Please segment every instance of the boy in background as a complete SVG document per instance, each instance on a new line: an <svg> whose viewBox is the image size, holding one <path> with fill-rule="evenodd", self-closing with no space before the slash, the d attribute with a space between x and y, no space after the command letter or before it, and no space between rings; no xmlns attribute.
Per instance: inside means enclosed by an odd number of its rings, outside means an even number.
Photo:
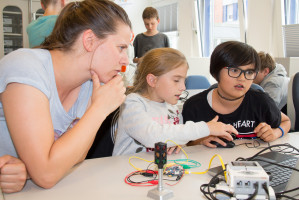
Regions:
<svg viewBox="0 0 299 200"><path fill-rule="evenodd" d="M159 32L157 29L157 27L160 21L159 17L158 12L155 8L151 7L148 7L144 10L142 15L145 27L147 30L146 32L138 34L135 39L133 44L134 46L134 51L135 55L133 61L134 63L138 63L143 55L148 51L155 48L168 47L169 47L169 41L168 37L164 34Z"/></svg>
<svg viewBox="0 0 299 200"><path fill-rule="evenodd" d="M276 63L270 54L261 51L258 54L261 61L261 67L257 76L253 82L260 85L269 95L274 101L277 106L278 106L279 110L281 110L285 113L286 109L281 109L286 105L288 94L287 95L288 89L288 84L291 78L287 77L287 73L283 65Z"/></svg>
<svg viewBox="0 0 299 200"><path fill-rule="evenodd" d="M33 21L28 25L27 30L26 29L28 35L29 41L29 47L31 48L37 46L39 46L45 39L45 38L49 36L53 29L55 25L58 16L60 12L65 5L67 0L41 0L41 5L44 11L45 11L43 16L38 18L38 19Z"/></svg>

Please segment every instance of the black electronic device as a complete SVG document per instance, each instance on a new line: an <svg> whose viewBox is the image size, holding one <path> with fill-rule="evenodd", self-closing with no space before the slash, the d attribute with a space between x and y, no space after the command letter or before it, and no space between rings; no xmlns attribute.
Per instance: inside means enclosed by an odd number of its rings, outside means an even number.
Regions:
<svg viewBox="0 0 299 200"><path fill-rule="evenodd" d="M158 187L153 189L149 191L147 196L153 199L158 200L166 200L173 197L173 192L170 190L164 188L163 185L163 168L167 161L167 144L162 142L157 142L159 143L155 143L155 164L157 164L158 168Z"/></svg>
<svg viewBox="0 0 299 200"><path fill-rule="evenodd" d="M209 142L212 144L217 146L217 148L232 148L236 145L235 144L233 141L229 141L223 138L218 138L220 139L226 143L226 146L222 146L222 145L215 141Z"/></svg>
<svg viewBox="0 0 299 200"><path fill-rule="evenodd" d="M157 164L158 168L159 169L163 169L163 166L166 164L167 160L167 144L162 142L157 142L159 143L155 143L155 164Z"/></svg>

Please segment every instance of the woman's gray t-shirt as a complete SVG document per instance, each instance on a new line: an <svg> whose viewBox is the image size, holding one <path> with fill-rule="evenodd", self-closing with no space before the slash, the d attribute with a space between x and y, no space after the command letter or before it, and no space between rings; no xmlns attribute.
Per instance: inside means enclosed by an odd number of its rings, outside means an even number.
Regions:
<svg viewBox="0 0 299 200"><path fill-rule="evenodd" d="M53 136L57 139L70 128L82 117L86 110L88 105L88 102L92 93L92 81L90 80L82 84L78 98L70 110L66 112L63 107L59 98L56 85L51 55L48 50L38 49L20 49L10 53L0 61L0 93L4 92L8 84L13 82L25 84L34 87L42 92L48 98L51 116L54 129ZM7 154L13 156L18 157L7 127L6 120L4 114L2 102L0 100L0 156Z"/></svg>

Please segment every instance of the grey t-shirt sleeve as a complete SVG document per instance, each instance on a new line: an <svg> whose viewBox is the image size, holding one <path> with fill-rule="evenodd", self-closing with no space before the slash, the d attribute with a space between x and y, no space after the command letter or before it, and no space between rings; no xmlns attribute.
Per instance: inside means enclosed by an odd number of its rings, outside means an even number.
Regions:
<svg viewBox="0 0 299 200"><path fill-rule="evenodd" d="M3 93L6 89L8 84L13 83L19 83L28 85L36 88L42 92L48 99L50 95L50 89L46 83L49 79L45 72L45 68L40 66L43 66L38 58L43 57L42 54L38 57L33 53L33 50L25 49L19 49L5 56L0 62L0 93ZM7 154L15 157L19 157L18 156L9 133L4 113L2 102L0 102L0 156Z"/></svg>
<svg viewBox="0 0 299 200"><path fill-rule="evenodd" d="M6 56L1 60L0 65L0 93L6 90L7 84L14 82L26 84L36 88L45 94L49 98L50 93L50 89L47 84L49 77L47 77L46 69L43 67L43 63L39 60L33 52L28 49L19 49L19 50L11 53Z"/></svg>

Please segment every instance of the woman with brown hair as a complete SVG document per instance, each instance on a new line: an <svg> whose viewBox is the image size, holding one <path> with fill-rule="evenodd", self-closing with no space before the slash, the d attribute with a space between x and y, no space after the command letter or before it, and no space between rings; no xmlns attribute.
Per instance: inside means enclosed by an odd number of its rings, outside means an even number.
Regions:
<svg viewBox="0 0 299 200"><path fill-rule="evenodd" d="M20 158L25 164L29 175L36 184L45 188L51 188L76 164L83 161L90 147L101 124L109 114L117 108L125 99L125 88L121 77L119 73L122 65L128 65L128 59L126 50L130 42L131 32L131 23L125 11L118 5L110 1L85 0L87 1L69 3L61 12L52 33L42 44L40 48L32 49L21 49L9 54L0 61L0 128L0 157L6 154Z"/></svg>

